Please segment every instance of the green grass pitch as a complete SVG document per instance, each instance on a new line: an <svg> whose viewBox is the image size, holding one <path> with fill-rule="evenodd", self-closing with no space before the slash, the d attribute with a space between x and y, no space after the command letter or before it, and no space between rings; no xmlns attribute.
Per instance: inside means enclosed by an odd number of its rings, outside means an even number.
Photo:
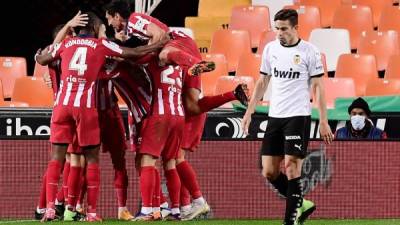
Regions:
<svg viewBox="0 0 400 225"><path fill-rule="evenodd" d="M124 225L128 224L143 225L176 225L180 224L185 225L281 225L281 220L211 220L204 220L180 222L174 222L176 221L169 222L165 221L153 222L129 222L113 220L105 220L101 223L95 223L93 224L112 225ZM388 219L382 220L371 219L357 220L322 220L314 219L306 222L305 225L400 225L400 219ZM36 221L22 220L1 220L0 224L18 225L21 224L34 225L45 224ZM94 223L78 222L50 222L49 224L54 224L52 225L61 224L75 225L82 224L92 224Z"/></svg>

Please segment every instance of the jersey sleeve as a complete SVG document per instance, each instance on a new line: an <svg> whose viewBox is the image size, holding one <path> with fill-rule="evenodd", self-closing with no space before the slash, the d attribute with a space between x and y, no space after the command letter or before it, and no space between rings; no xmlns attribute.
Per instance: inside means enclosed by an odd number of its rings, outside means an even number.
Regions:
<svg viewBox="0 0 400 225"><path fill-rule="evenodd" d="M60 56L64 49L65 48L64 41L63 42L54 44L55 45L51 45L50 48L52 57L56 59L60 59Z"/></svg>
<svg viewBox="0 0 400 225"><path fill-rule="evenodd" d="M268 56L270 47L270 44L267 44L264 49L262 55L260 71L260 74L267 75L272 75L271 70L271 66L270 61Z"/></svg>
<svg viewBox="0 0 400 225"><path fill-rule="evenodd" d="M321 76L324 74L324 70L322 62L321 54L318 49L314 46L313 46L310 48L308 66L308 70L310 77L316 77Z"/></svg>
<svg viewBox="0 0 400 225"><path fill-rule="evenodd" d="M99 46L102 52L105 56L109 56L111 57L113 56L120 57L123 51L121 47L117 44L114 42L103 39L102 39Z"/></svg>
<svg viewBox="0 0 400 225"><path fill-rule="evenodd" d="M133 35L139 37L147 37L147 27L151 22L152 21L143 14L137 13L132 13L129 18L128 23L127 30L128 28L128 35Z"/></svg>

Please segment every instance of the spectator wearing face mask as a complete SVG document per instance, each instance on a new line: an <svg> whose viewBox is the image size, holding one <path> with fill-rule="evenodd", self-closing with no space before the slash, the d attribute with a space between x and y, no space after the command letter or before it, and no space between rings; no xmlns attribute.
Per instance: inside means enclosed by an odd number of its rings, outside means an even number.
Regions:
<svg viewBox="0 0 400 225"><path fill-rule="evenodd" d="M348 112L350 116L350 121L347 122L345 127L340 128L336 131L335 138L340 139L387 139L386 133L382 130L374 126L373 122L369 119L371 112L368 104L363 98L356 98L348 108Z"/></svg>

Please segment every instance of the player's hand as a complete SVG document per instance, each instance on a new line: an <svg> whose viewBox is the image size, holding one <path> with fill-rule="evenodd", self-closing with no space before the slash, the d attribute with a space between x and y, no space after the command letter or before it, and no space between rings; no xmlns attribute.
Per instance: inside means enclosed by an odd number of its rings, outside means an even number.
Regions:
<svg viewBox="0 0 400 225"><path fill-rule="evenodd" d="M123 29L122 31L118 32L115 33L115 38L123 42L125 42L128 38L128 37Z"/></svg>
<svg viewBox="0 0 400 225"><path fill-rule="evenodd" d="M334 139L333 134L327 121L320 123L320 134L322 138L325 142L327 144L328 144L332 143L333 139Z"/></svg>
<svg viewBox="0 0 400 225"><path fill-rule="evenodd" d="M242 128L246 136L247 135L249 134L248 129L249 131L249 126L251 122L251 114L253 113L249 113L247 110L242 120L241 125Z"/></svg>
<svg viewBox="0 0 400 225"><path fill-rule="evenodd" d="M67 26L70 28L72 28L80 26L84 27L88 23L88 19L89 19L87 14L81 14L81 11L78 11L78 12L71 20L67 22Z"/></svg>

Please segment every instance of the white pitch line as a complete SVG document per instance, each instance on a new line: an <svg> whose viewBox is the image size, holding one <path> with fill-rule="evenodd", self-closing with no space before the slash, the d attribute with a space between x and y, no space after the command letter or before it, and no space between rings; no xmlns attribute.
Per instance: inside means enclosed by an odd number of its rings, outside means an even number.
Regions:
<svg viewBox="0 0 400 225"><path fill-rule="evenodd" d="M38 222L38 220L16 220L12 221L0 221L0 224L8 224L17 223L32 222Z"/></svg>

